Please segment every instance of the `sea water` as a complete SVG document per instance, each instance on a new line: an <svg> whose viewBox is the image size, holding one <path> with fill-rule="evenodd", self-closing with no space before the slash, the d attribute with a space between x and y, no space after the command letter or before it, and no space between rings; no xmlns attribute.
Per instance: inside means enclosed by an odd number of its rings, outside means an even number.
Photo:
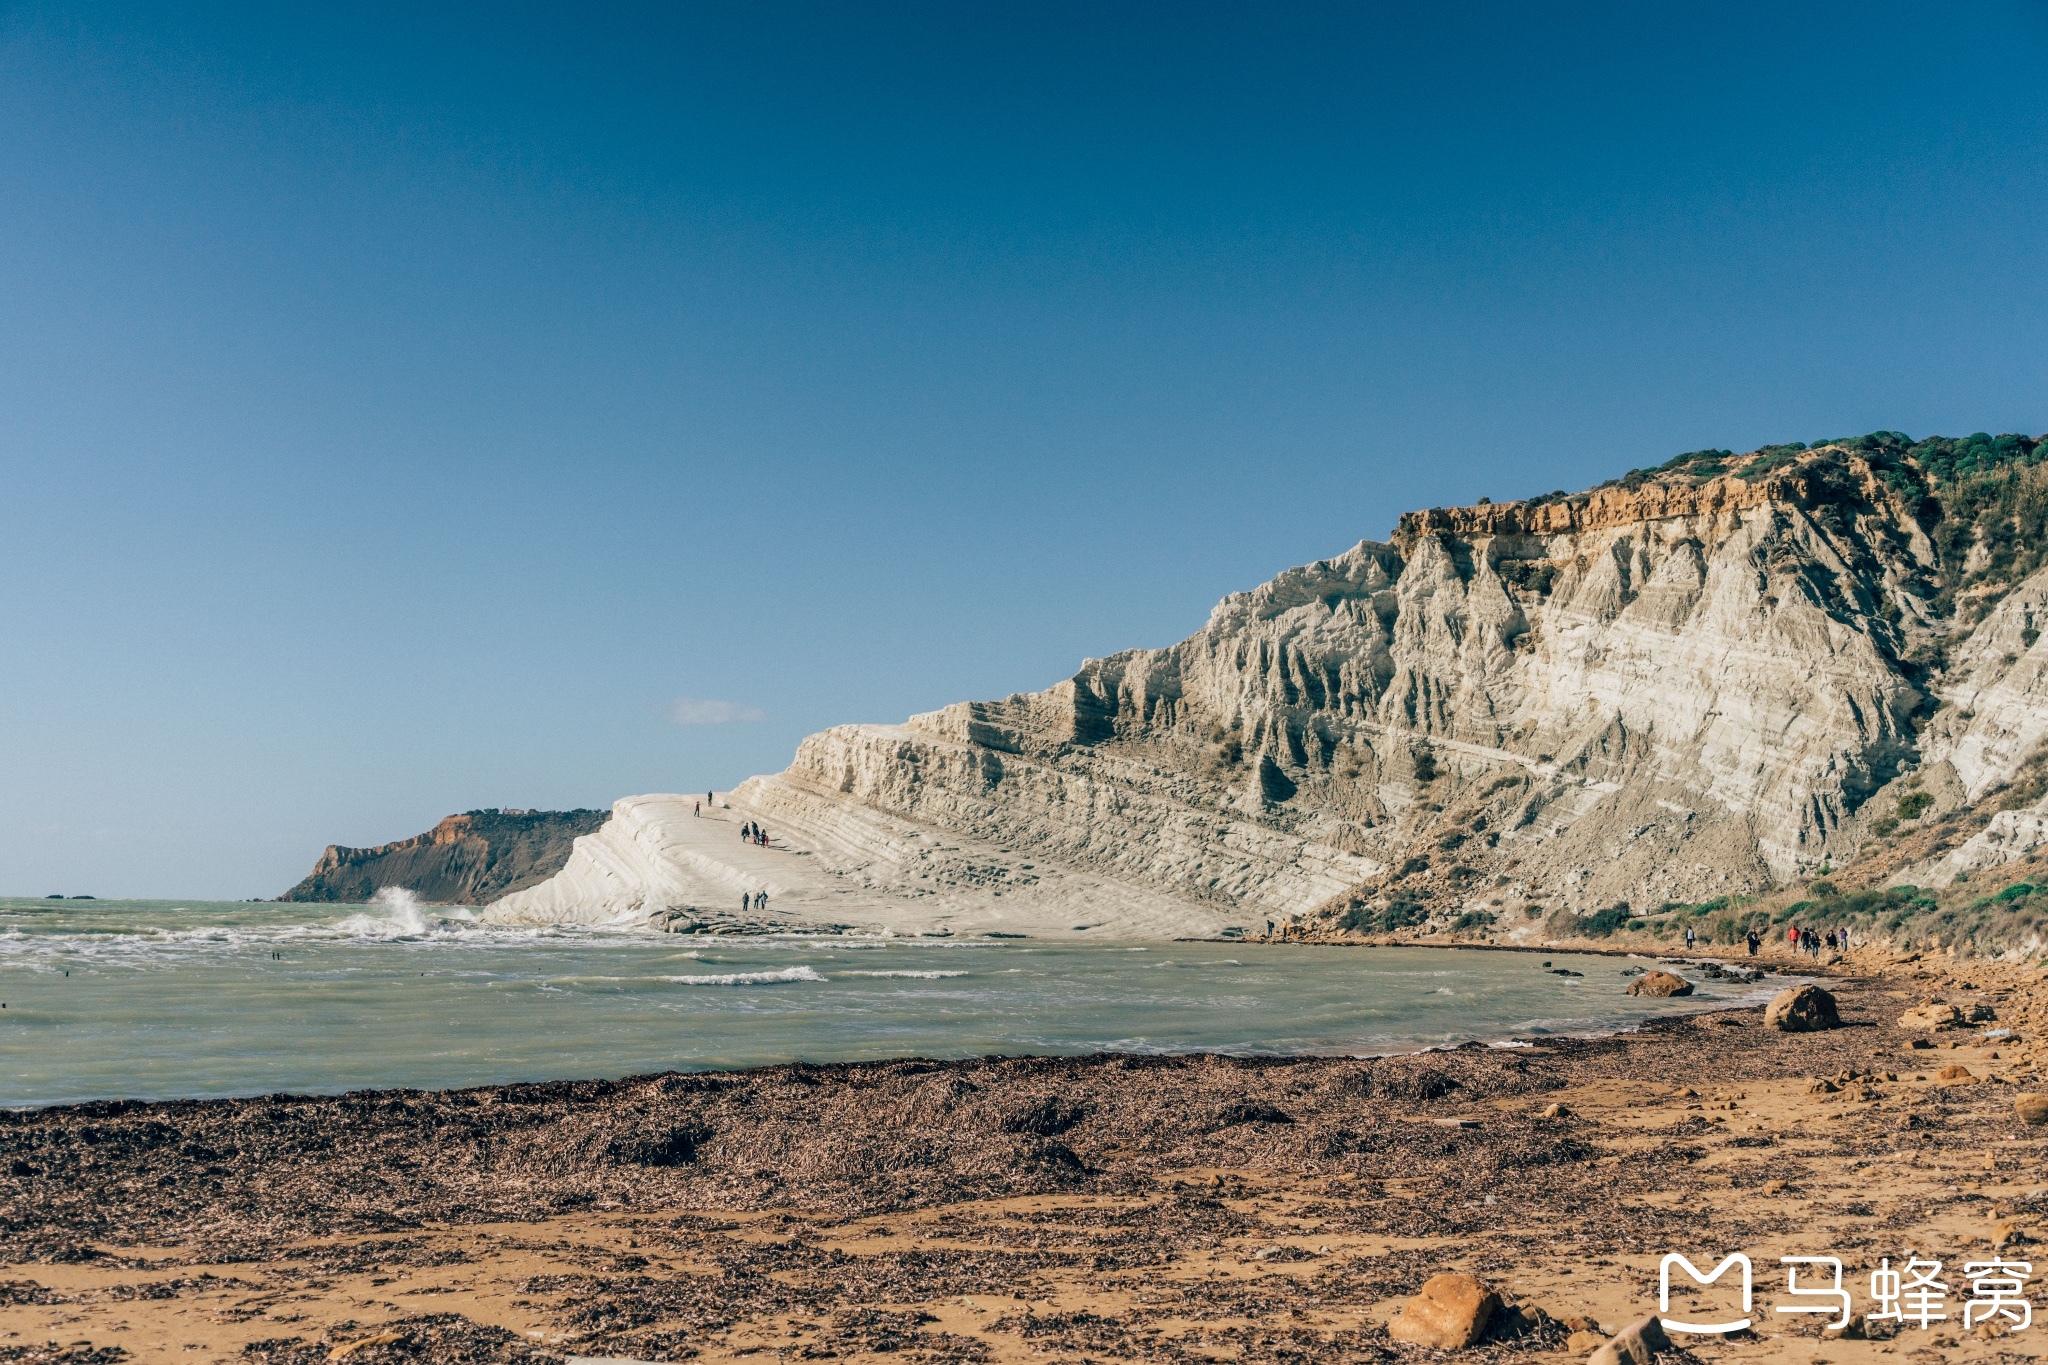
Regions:
<svg viewBox="0 0 2048 1365"><path fill-rule="evenodd" d="M1372 1054L1434 1046L1616 1031L1656 1015L1762 997L1785 983L1746 987L1703 980L1690 999L1646 1000L1624 993L1647 959L1462 949L1313 947L1260 944L838 936L686 937L642 930L482 925L467 912L389 895L377 906L0 899L0 1107L105 1098L159 1098L460 1085L770 1064L993 1054L1217 1051L1242 1054Z"/></svg>

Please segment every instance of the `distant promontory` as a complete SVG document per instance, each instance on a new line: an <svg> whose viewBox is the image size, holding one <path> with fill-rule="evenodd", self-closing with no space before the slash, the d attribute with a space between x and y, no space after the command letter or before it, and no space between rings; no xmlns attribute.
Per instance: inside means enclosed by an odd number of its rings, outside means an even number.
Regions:
<svg viewBox="0 0 2048 1365"><path fill-rule="evenodd" d="M599 830L611 812L604 810L539 811L510 809L480 809L446 817L429 832L381 846L361 848L329 845L310 874L278 899L288 902L366 903L383 887L409 889L423 900L441 904L483 905L507 894L549 879L566 864L576 838Z"/></svg>

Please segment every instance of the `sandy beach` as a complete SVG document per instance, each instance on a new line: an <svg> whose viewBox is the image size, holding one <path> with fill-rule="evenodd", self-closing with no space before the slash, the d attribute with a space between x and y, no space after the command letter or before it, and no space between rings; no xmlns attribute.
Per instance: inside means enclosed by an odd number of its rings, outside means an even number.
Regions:
<svg viewBox="0 0 2048 1365"><path fill-rule="evenodd" d="M1430 1274L1469 1271L1545 1322L1462 1353L1476 1359L1580 1356L1653 1305L1659 1258L1678 1251L1704 1267L1739 1249L1758 1265L1758 1327L1742 1339L1679 1339L1696 1358L1827 1360L1891 1353L1931 1360L2030 1357L2032 1332L1963 1334L1957 1322L1822 1344L1817 1319L1777 1315L1780 1255L1838 1255L1861 1313L1871 1267L1914 1250L1959 1268L2002 1242L2022 1256L2042 1199L2039 1132L2015 1117L2014 1096L2037 1089L2037 970L1932 960L1835 968L1842 1029L1779 1034L1754 1009L1661 1022L1629 1035L1360 1060L1126 1056L889 1063L348 1096L80 1106L0 1114L0 1361L1015 1360L1332 1361L1429 1355L1388 1338L1386 1321ZM1931 1034L1897 1027L1902 1011L1933 999L1988 1008L1997 1021Z"/></svg>

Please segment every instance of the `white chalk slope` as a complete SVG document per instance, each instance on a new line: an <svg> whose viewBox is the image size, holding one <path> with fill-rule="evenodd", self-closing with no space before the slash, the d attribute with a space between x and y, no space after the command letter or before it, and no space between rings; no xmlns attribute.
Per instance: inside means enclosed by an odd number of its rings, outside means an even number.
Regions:
<svg viewBox="0 0 2048 1365"><path fill-rule="evenodd" d="M494 902L480 917L494 923L639 923L669 910L740 914L744 896L766 891L768 918L803 925L839 925L904 934L936 932L1155 937L1212 933L1247 920L1241 910L1196 904L1048 864L874 810L820 802L819 820L791 815L802 796L778 791L775 778L756 778L735 794L717 793L718 807L694 813L701 797L655 794L622 798L602 830L578 839L567 866L549 881ZM768 828L773 843L765 849L743 841L739 829L750 819ZM776 798L773 811L744 797L766 786Z"/></svg>

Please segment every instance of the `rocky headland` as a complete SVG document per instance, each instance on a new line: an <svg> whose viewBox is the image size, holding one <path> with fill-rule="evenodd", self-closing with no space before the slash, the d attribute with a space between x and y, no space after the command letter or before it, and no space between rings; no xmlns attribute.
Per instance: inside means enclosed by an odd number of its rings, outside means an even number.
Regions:
<svg viewBox="0 0 2048 1365"><path fill-rule="evenodd" d="M540 811L486 809L448 816L426 833L377 847L359 848L329 845L309 875L277 899L288 902L367 903L381 888L396 887L412 891L423 900L440 904L483 905L551 878L567 864L577 838L601 829L609 813L600 810Z"/></svg>
<svg viewBox="0 0 2048 1365"><path fill-rule="evenodd" d="M1612 931L1619 920L1825 887L1906 886L1924 916L1950 882L2030 856L2048 837L2039 755L2048 731L2048 568L2048 443L2027 436L1909 439L1878 432L1854 440L1689 454L1583 493L1408 513L1387 542L1368 541L1223 601L1188 641L1096 659L1049 690L951 706L897 725L842 725L805 739L790 767L726 794L719 818L769 825L787 857L741 867L697 826L691 797L631 797L555 878L494 905L494 919L610 918L736 905L758 889L792 916L913 925L926 932L1263 933L1268 921L1308 933L1466 935L1546 942Z"/></svg>

